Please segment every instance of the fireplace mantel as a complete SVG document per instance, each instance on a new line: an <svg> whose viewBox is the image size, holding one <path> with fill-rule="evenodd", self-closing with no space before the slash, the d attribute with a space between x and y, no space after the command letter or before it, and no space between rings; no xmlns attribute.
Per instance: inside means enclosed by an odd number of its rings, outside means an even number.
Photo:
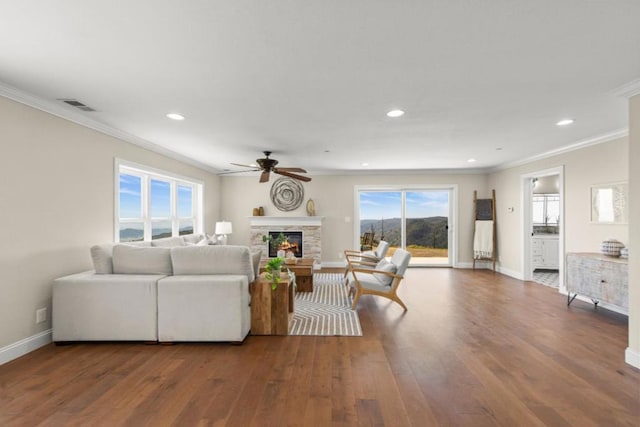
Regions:
<svg viewBox="0 0 640 427"><path fill-rule="evenodd" d="M288 216L251 216L249 218L251 227L278 226L321 226L324 217L320 216L304 216L300 217Z"/></svg>

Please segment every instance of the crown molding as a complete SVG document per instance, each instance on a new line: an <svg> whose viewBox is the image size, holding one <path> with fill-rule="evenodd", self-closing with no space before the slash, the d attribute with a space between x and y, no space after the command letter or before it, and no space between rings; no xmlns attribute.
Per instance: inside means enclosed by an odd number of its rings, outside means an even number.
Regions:
<svg viewBox="0 0 640 427"><path fill-rule="evenodd" d="M151 142L105 124L98 121L57 103L38 97L2 82L0 82L0 95L7 98L66 120L82 126L162 155L198 168L208 172L216 174L221 171L208 165L163 147Z"/></svg>
<svg viewBox="0 0 640 427"><path fill-rule="evenodd" d="M640 78L630 82L615 89L611 92L614 96L627 98L627 99L640 94Z"/></svg>
<svg viewBox="0 0 640 427"><path fill-rule="evenodd" d="M607 142L628 136L628 129L621 129L609 133L593 137L556 149L533 156L515 161L502 164L488 170L488 172L492 173L522 165L547 158L570 152L582 149L591 146Z"/></svg>

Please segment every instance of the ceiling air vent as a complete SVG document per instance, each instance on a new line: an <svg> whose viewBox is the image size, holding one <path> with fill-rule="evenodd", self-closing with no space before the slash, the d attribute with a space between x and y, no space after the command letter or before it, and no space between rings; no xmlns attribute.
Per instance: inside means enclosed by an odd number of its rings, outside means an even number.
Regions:
<svg viewBox="0 0 640 427"><path fill-rule="evenodd" d="M75 99L58 99L61 101L69 105L79 109L83 111L92 112L96 111L96 110L82 103Z"/></svg>

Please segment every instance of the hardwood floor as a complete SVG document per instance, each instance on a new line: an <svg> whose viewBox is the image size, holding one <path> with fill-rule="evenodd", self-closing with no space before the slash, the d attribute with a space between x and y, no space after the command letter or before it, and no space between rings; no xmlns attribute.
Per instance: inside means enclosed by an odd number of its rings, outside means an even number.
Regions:
<svg viewBox="0 0 640 427"><path fill-rule="evenodd" d="M627 318L576 300L567 308L565 297L548 287L531 282L525 283L493 272L446 269L410 269L398 293L410 309L405 314L399 306L381 298L364 296L358 307L364 337L301 337L249 336L243 345L213 344L179 344L171 346L121 343L50 345L0 367L0 426L62 425L149 425L282 426L286 425L483 426L589 426L640 425L640 372L624 363L627 334Z"/></svg>

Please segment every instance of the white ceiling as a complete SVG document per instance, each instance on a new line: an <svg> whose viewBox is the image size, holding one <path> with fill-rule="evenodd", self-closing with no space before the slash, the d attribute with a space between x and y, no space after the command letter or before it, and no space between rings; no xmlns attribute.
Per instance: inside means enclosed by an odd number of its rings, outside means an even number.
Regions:
<svg viewBox="0 0 640 427"><path fill-rule="evenodd" d="M282 166L301 166L313 173L476 168L491 168L558 149L593 138L624 132L627 127L627 99L614 95L614 89L640 78L640 1L526 0L511 1L343 0L302 1L288 0L93 1L89 0L29 1L0 0L0 83L46 102L55 102L72 115L80 112L55 100L73 97L98 111L82 115L140 141L146 141L218 170L239 170L228 163L253 163L263 150L272 150ZM407 111L403 118L391 119L384 114L395 107ZM563 117L575 118L575 124L561 129L554 124ZM181 123L165 118L167 112L179 112L187 117Z"/></svg>

